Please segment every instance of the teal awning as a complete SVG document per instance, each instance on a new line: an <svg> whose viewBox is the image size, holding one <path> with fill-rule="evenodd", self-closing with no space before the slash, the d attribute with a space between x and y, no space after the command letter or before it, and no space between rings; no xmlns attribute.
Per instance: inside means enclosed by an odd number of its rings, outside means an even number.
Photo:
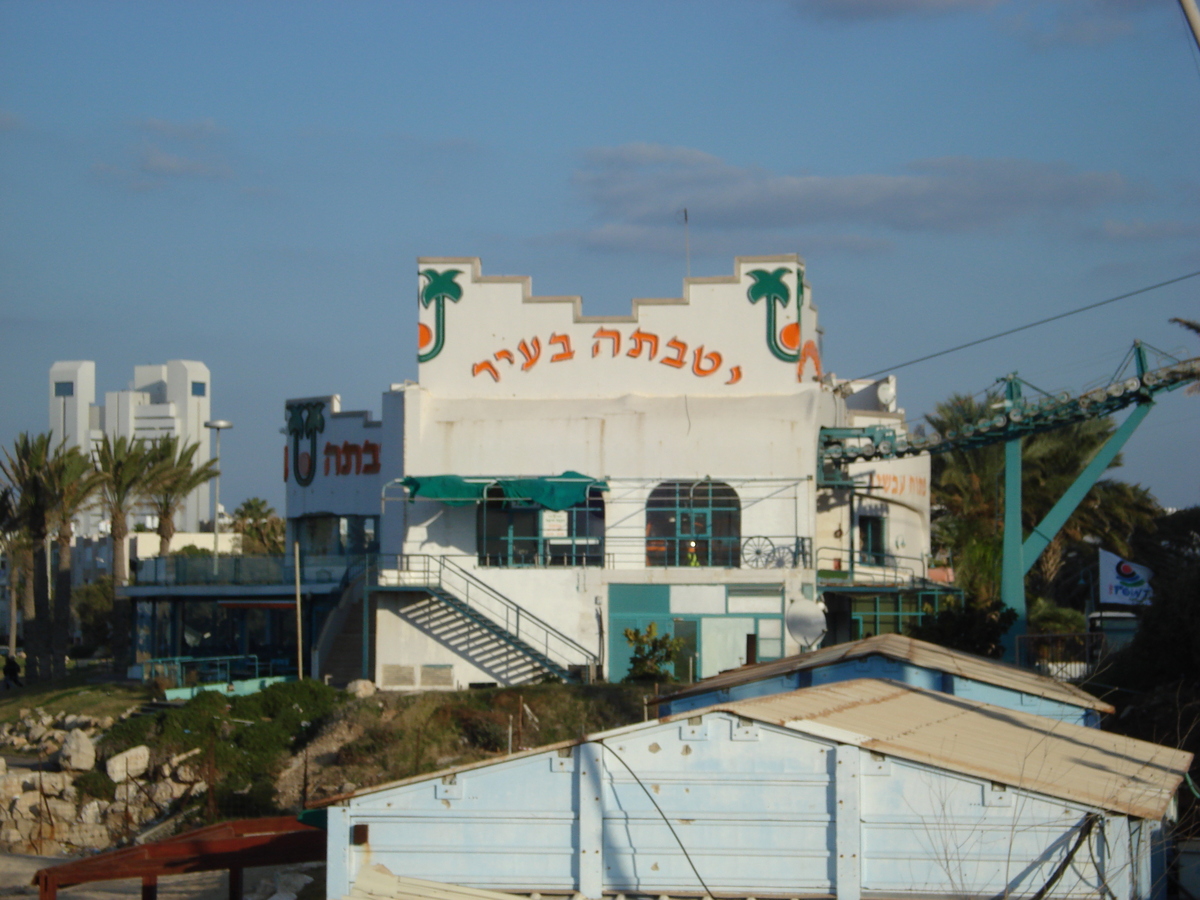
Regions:
<svg viewBox="0 0 1200 900"><path fill-rule="evenodd" d="M409 476L403 479L403 485L409 492L410 500L419 498L441 502L449 506L466 506L483 500L489 487L499 486L507 499L529 501L547 509L561 511L586 501L589 489L595 487L603 491L609 490L605 481L568 470L559 476L532 477L498 477L443 475L429 476Z"/></svg>

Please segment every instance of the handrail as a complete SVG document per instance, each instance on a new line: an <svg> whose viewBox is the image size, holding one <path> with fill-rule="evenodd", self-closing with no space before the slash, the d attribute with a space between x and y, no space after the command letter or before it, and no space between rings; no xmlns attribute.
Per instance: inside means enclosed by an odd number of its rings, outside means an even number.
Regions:
<svg viewBox="0 0 1200 900"><path fill-rule="evenodd" d="M831 569L843 573L849 583L863 583L874 584L895 582L905 580L914 585L920 580L926 580L927 565L924 558L911 557L888 553L877 554L884 559L882 563L863 562L864 550L852 551L844 547L819 547L815 554L815 566L819 572ZM919 576L915 567L900 565L898 560L908 560L918 564L922 568Z"/></svg>
<svg viewBox="0 0 1200 900"><path fill-rule="evenodd" d="M364 559L362 569L352 575L350 566L343 580L343 589L338 604L329 612L319 635L312 645L310 653L310 670L313 676L319 678L321 671L321 665L326 659L343 627L351 609L356 603L361 601L364 595L362 588L366 584L369 567Z"/></svg>
<svg viewBox="0 0 1200 900"><path fill-rule="evenodd" d="M520 641L562 667L581 664L598 665L598 656L500 592L468 570L442 555L405 554L391 557L397 562L393 568L384 561L390 557L380 557L375 582L379 586L384 572L390 569L399 573L400 584L439 588L452 594L461 602L502 628ZM423 578L420 586L404 579L405 572Z"/></svg>

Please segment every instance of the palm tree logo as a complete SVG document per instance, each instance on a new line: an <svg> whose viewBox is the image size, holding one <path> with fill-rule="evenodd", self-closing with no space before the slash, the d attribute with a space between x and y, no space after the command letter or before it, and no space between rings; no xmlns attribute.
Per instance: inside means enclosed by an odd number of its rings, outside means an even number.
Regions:
<svg viewBox="0 0 1200 900"><path fill-rule="evenodd" d="M747 273L754 281L747 291L748 300L753 304L765 299L767 310L767 340L768 346L774 356L784 362L797 363L800 357L799 344L799 323L790 323L783 328L782 333L777 329L776 306L787 307L790 300L790 291L782 278L791 271L786 268L778 268L771 272L764 270L752 270ZM799 309L800 301L798 297L797 305Z"/></svg>
<svg viewBox="0 0 1200 900"><path fill-rule="evenodd" d="M428 281L420 293L420 304L426 308L435 305L435 320L433 332L423 323L419 323L419 349L418 362L423 363L434 359L443 349L445 338L445 300L457 302L462 298L463 289L454 279L463 272L454 269L438 272L432 269L427 269L419 274ZM431 345L430 349L424 350Z"/></svg>
<svg viewBox="0 0 1200 900"><path fill-rule="evenodd" d="M296 482L303 487L310 485L315 477L317 452L317 435L323 431L325 426L323 411L325 404L322 400L303 403L290 404L286 407L287 417L287 431L292 440L292 466ZM301 438L309 438L309 448L307 452L301 451Z"/></svg>

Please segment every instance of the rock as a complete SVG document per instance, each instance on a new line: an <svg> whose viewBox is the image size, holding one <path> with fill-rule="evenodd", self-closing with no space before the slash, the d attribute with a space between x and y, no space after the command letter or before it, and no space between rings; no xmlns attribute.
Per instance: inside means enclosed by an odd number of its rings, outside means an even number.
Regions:
<svg viewBox="0 0 1200 900"><path fill-rule="evenodd" d="M140 777L148 770L150 754L149 748L143 744L110 757L106 763L106 771L110 779L119 784L127 779Z"/></svg>
<svg viewBox="0 0 1200 900"><path fill-rule="evenodd" d="M6 759L2 756L0 756L0 776L3 776L7 774L7 764Z"/></svg>
<svg viewBox="0 0 1200 900"><path fill-rule="evenodd" d="M148 791L147 786L143 783L136 780L128 780L117 784L115 791L115 798L116 802L132 805L142 803Z"/></svg>
<svg viewBox="0 0 1200 900"><path fill-rule="evenodd" d="M165 808L183 795L187 790L187 786L170 781L161 781L153 784L149 792L150 799L159 807Z"/></svg>
<svg viewBox="0 0 1200 900"><path fill-rule="evenodd" d="M90 825L99 824L102 820L104 812L108 805L105 801L93 799L83 804L79 809L77 816L77 822L84 825Z"/></svg>
<svg viewBox="0 0 1200 900"><path fill-rule="evenodd" d="M355 783L347 781L340 786L339 793L344 794L349 794L356 790L357 786Z"/></svg>
<svg viewBox="0 0 1200 900"><path fill-rule="evenodd" d="M179 782L185 784L190 784L200 780L198 772L192 767L188 765L182 765L174 770L174 779Z"/></svg>
<svg viewBox="0 0 1200 900"><path fill-rule="evenodd" d="M42 800L41 792L29 790L20 794L10 804L9 810L14 819L32 819L34 814L33 810Z"/></svg>
<svg viewBox="0 0 1200 900"><path fill-rule="evenodd" d="M192 797L196 797L206 792L208 787L207 782L200 780L189 786L187 796Z"/></svg>
<svg viewBox="0 0 1200 900"><path fill-rule="evenodd" d="M71 802L56 798L47 798L36 807L38 817L44 820L59 821L65 823L73 822L76 818L77 812L75 805Z"/></svg>
<svg viewBox="0 0 1200 900"><path fill-rule="evenodd" d="M105 716L96 721L96 726L104 731L111 729L114 724L114 720L112 716Z"/></svg>
<svg viewBox="0 0 1200 900"><path fill-rule="evenodd" d="M40 742L42 738L49 733L49 728L43 723L38 722L32 724L27 733L27 739L31 742Z"/></svg>
<svg viewBox="0 0 1200 900"><path fill-rule="evenodd" d="M373 696L376 692L376 687L372 681L365 679L355 679L348 684L346 688L346 692L357 698L363 698Z"/></svg>
<svg viewBox="0 0 1200 900"><path fill-rule="evenodd" d="M73 729L68 734L61 751L59 759L59 764L63 769L75 771L89 771L94 768L96 759L95 745L85 732L79 729Z"/></svg>
<svg viewBox="0 0 1200 900"><path fill-rule="evenodd" d="M71 826L66 833L66 841L75 846L86 849L107 849L110 845L111 841L108 828L98 823L78 823Z"/></svg>
<svg viewBox="0 0 1200 900"><path fill-rule="evenodd" d="M70 777L63 773L37 772L32 774L25 780L29 790L37 791L49 797L59 797L71 783Z"/></svg>
<svg viewBox="0 0 1200 900"><path fill-rule="evenodd" d="M194 756L198 755L201 751L201 747L196 747L189 751L172 756L169 760L170 766L175 767Z"/></svg>

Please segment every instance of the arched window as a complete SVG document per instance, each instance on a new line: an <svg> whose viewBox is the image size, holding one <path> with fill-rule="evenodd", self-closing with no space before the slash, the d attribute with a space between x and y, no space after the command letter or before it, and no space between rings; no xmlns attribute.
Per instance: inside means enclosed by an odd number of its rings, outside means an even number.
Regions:
<svg viewBox="0 0 1200 900"><path fill-rule="evenodd" d="M561 511L547 509L531 501L508 499L499 485L488 487L484 500L477 505L477 537L478 557L481 565L508 567L535 566L603 566L605 511L602 489L589 487L587 500Z"/></svg>
<svg viewBox="0 0 1200 900"><path fill-rule="evenodd" d="M736 492L727 484L705 480L696 482L670 481L658 485L648 497L646 512L646 557L648 566L701 566L738 567L740 563L740 502Z"/></svg>

